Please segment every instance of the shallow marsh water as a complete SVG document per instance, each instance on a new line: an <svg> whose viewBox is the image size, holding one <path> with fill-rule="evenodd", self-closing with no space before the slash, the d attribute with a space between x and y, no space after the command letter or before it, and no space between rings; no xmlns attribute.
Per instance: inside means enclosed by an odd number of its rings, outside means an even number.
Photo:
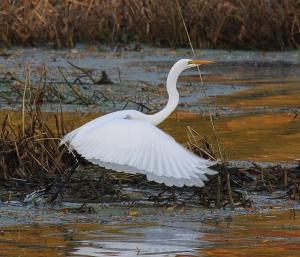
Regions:
<svg viewBox="0 0 300 257"><path fill-rule="evenodd" d="M226 116L216 118L214 122L221 148L225 151L228 160L242 160L264 162L295 162L299 157L300 123L300 116L295 117L295 113L280 112L282 113L269 113L249 114L241 116ZM212 130L210 119L194 113L182 111L177 111L160 126L163 130L174 137L177 141L184 144L188 141L187 132L187 126L191 127L201 135L206 135L217 151L216 137ZM99 113L67 112L63 114L66 129L75 128L103 114ZM0 111L0 119L4 118L6 114L10 115L11 124L21 125L22 120L20 112ZM49 127L56 131L56 121L52 113L48 113L45 118Z"/></svg>
<svg viewBox="0 0 300 257"><path fill-rule="evenodd" d="M169 69L177 59L191 57L190 49L180 49L176 50L145 47L142 51L116 51L108 48L82 46L69 50L54 50L42 48L12 48L9 57L0 57L0 79L10 79L11 77L24 78L24 68L26 64L30 64L31 70L31 77L33 81L39 81L45 64L48 82L60 85L64 80L59 72L58 67L63 70L71 83L79 78L83 88L87 88L87 91L93 91L100 88L106 94L111 94L129 97L148 97L150 105L157 103L164 105L166 101L166 93L164 89L165 82ZM205 87L199 82L199 76L196 69L191 69L183 72L178 83L181 96L179 109L188 110L196 112L207 112L207 97L212 99L210 107L213 111L223 115L242 114L246 111L221 103L215 111L215 97L234 94L260 86L257 97L265 95L261 87L273 88L275 91L277 87L287 87L286 91L292 94L295 89L299 89L300 73L300 51L280 52L264 52L209 50L196 50L196 57L216 61L216 63L201 67L201 72ZM90 85L91 81L68 63L73 63L87 70L96 80L100 78L102 70L106 72L115 85ZM109 111L120 108L124 105L107 107L103 105L91 110ZM81 107L73 105L64 105L64 111L71 111ZM54 109L56 105L49 105L48 110ZM262 101L259 106L269 106ZM249 98L242 95L240 99ZM289 90L290 84L295 86ZM6 89L2 85L1 90ZM300 107L293 105L289 107Z"/></svg>
<svg viewBox="0 0 300 257"><path fill-rule="evenodd" d="M232 216L233 212L227 211L227 217L218 217L198 208L190 210L180 209L151 209L147 210L139 209L129 211L128 209L122 210L106 208L104 212L100 211L97 215L93 214L90 220L86 214L84 224L80 215L73 216L74 220L60 224L51 224L43 223L43 219L39 216L36 217L34 223L2 227L0 233L0 255L5 256L100 256L121 256L125 257L140 256L175 257L191 257L226 256L230 257L271 256L286 256L293 257L299 256L300 246L300 228L299 211L293 209L284 211L273 209L263 213L245 212L243 216L238 215ZM104 222L107 217L110 222Z"/></svg>
<svg viewBox="0 0 300 257"><path fill-rule="evenodd" d="M183 73L179 81L180 103L177 109L183 111L164 122L161 127L182 143L186 142L186 126L190 126L196 130L202 135L208 135L214 144L216 140L208 118L208 105L215 121L217 133L221 146L229 160L274 161L293 161L299 158L298 144L300 136L299 132L300 120L298 113L300 109L300 51L280 52L262 52L211 50L196 50L196 57L217 61L213 64L201 67L202 78L205 83L205 88L199 81L199 76L196 70L190 70ZM103 70L107 72L114 85L81 85L88 93L98 90L119 99L143 99L155 110L162 108L166 102L166 93L164 84L169 69L176 59L190 57L190 50L186 49L175 50L143 47L142 51L128 51L111 49L100 46L82 46L69 50L57 50L34 48L27 49L17 48L10 49L11 56L4 58L0 56L0 75L5 78L12 76L23 78L25 63L31 63L31 78L38 82L42 65L46 65L48 81L55 84L64 81L57 69L62 68L70 81L74 81L78 76L83 83L90 83L89 78L81 76L79 71L70 65L68 61L87 69L94 78L100 78ZM73 103L62 105L63 110L68 113L76 111L73 118L67 118L71 123L70 127L74 128L86 121L97 116L99 112L109 112L124 107L124 101L119 104L110 105L105 103L91 106ZM45 111L53 111L60 110L60 104L45 102ZM8 106L2 102L2 108L15 109L12 105ZM137 108L129 104L126 108ZM0 90L6 90L3 85ZM93 114L80 114L83 112Z"/></svg>
<svg viewBox="0 0 300 257"><path fill-rule="evenodd" d="M53 209L49 207L40 209L21 205L6 207L1 204L0 227L0 255L5 256L152 256L275 256L299 256L300 246L300 233L299 210L277 212L274 203L268 203L262 213L259 209L247 210L234 212L228 209L221 212L195 208L179 209L163 209L153 208L133 210L126 208L100 208L96 214L70 214L67 209ZM197 57L214 60L216 64L200 68L206 85L204 92L195 70L184 73L179 82L179 89L182 96L178 112L161 125L162 129L174 136L179 142L186 143L186 126L191 126L202 135L208 135L215 142L210 122L207 116L209 104L215 123L220 143L230 160L280 161L292 161L299 158L300 118L298 114L300 107L300 52L253 52L202 50L196 52ZM91 91L95 88L123 97L149 97L149 103L158 108L165 104L164 82L168 71L174 61L190 55L190 50L177 50L144 48L143 52L125 51L109 51L105 49L82 46L71 50L25 49L12 49L10 58L0 58L0 74L9 79L11 75L22 78L25 65L28 61L31 65L33 81L38 81L41 66L45 63L50 83L58 83L62 81L57 68L63 68L71 82L79 75L67 62L68 60L91 71L93 76L99 78L103 69L115 83L113 86L89 86L86 91ZM64 116L69 128L75 127L95 117L101 112L111 111L122 106L88 106L73 104L63 104ZM51 103L46 103L46 111L54 112L61 106ZM13 122L19 123L19 114L10 112ZM1 102L1 108L16 109ZM53 116L49 115L49 125L54 124ZM286 209L292 208L292 204L282 207ZM80 78L87 83L86 78ZM2 111L0 117L5 117ZM2 86L0 90L7 90Z"/></svg>

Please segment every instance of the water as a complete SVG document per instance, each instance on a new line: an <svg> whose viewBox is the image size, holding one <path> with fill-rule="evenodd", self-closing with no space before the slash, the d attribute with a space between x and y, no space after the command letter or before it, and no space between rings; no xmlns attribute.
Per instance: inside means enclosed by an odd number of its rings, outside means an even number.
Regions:
<svg viewBox="0 0 300 257"><path fill-rule="evenodd" d="M79 76L79 71L74 68L67 62L71 62L81 67L89 70L95 79L100 78L101 71L105 70L111 79L117 86L112 88L115 94L134 96L138 94L142 96L153 97L153 101L161 101L165 99L164 92L147 94L147 92L141 93L139 89L147 84L156 87L165 83L169 69L177 59L191 57L190 49L180 49L176 50L145 47L141 52L127 51L116 52L104 49L90 51L88 47L82 46L69 50L54 50L42 48L12 48L10 58L0 57L0 74L9 79L11 75L22 79L24 75L24 66L29 63L31 67L31 76L33 80L39 81L43 65L46 66L48 81L54 83L64 82L57 68L61 68L71 82L80 77L82 83L91 83L89 79ZM182 74L179 86L183 87L181 101L183 105L178 108L199 111L199 106L206 109L208 104L203 104L204 96L212 97L232 94L260 84L279 83L284 80L288 82L296 82L299 86L300 76L300 51L280 52L264 52L209 50L197 50L195 55L199 58L214 60L215 64L204 66L200 69L207 87L204 94L202 86L194 81L198 77L196 69L187 70ZM95 84L90 90L100 89ZM104 86L104 91L110 86Z"/></svg>
<svg viewBox="0 0 300 257"><path fill-rule="evenodd" d="M199 82L199 76L196 69L185 71L180 78L178 84L180 95L180 102L177 110L183 111L164 122L161 127L182 143L187 142L186 127L190 126L196 130L203 136L209 137L216 150L216 138L208 117L208 106L213 117L219 141L224 152L229 160L271 161L275 162L284 161L293 162L300 157L298 144L300 137L300 117L299 113L300 109L300 51L279 52L206 50L196 50L196 57L205 59L216 60L215 64L207 65L200 68L205 86ZM113 51L103 48L97 51L95 47L82 46L69 50L54 50L43 48L14 48L10 51L12 55L8 58L0 57L0 77L7 77L11 75L22 78L24 74L24 67L26 63L30 63L32 81L39 81L41 66L45 63L49 83L61 83L63 80L57 68L62 68L71 83L82 74L71 66L68 61L90 70L93 78L100 78L102 69L107 72L114 85L75 85L89 95L99 90L114 100L114 103L109 102L100 102L99 104L85 105L77 101L61 104L65 115L65 119L70 128L74 128L103 113L122 109L126 105L126 109L137 108L134 104L125 105L127 98L137 102L141 100L155 111L160 109L166 104L165 80L170 67L177 59L189 57L191 53L189 49L180 49L176 50L144 47L143 51ZM61 106L59 102L44 102L44 110L52 112L59 111ZM7 101L0 100L0 108L14 108L13 104L7 105ZM17 99L16 105L21 105L22 99L12 95L12 100ZM83 83L90 83L89 79L80 77ZM2 91L8 90L3 83L0 87ZM54 124L54 119L49 118L49 124ZM4 117L5 112L1 112L0 117ZM64 90L63 85L57 84ZM12 115L18 120L17 115Z"/></svg>
<svg viewBox="0 0 300 257"><path fill-rule="evenodd" d="M1 203L0 214L0 256L155 256L159 257L224 256L232 257L269 256L299 256L300 246L300 233L299 210L293 210L293 203L288 202L282 203L278 206L266 198L259 199L260 207L233 211L229 209L223 210L213 210L183 207L131 209L127 208L109 208L105 206L98 206L95 214L73 213L65 202L63 207L44 207L24 206L18 202L6 204ZM187 71L182 75L178 84L181 97L178 111L162 124L161 128L182 143L187 142L186 127L190 126L203 135L207 136L217 150L216 137L212 130L211 123L207 115L209 105L213 117L218 139L228 159L272 162L293 161L299 158L300 120L298 113L300 109L300 51L280 52L267 52L196 50L196 56L205 59L215 60L216 64L200 67L206 87L204 92L196 70ZM46 65L49 83L61 85L62 79L57 69L62 67L71 82L80 74L66 62L68 61L89 69L95 78L99 78L102 70L106 70L115 85L85 85L80 89L89 94L99 89L107 94L118 99L126 98L135 99L139 97L146 99L153 109L160 109L166 102L164 84L168 70L175 60L192 55L189 50L154 49L145 47L142 52L125 51L117 52L106 49L98 51L91 51L84 46L69 50L30 49L12 48L10 58L0 58L0 78L9 79L11 75L23 79L25 63L30 63L33 82L38 82L42 64ZM64 118L68 128L74 128L106 112L121 108L125 104L88 106L81 103L63 103ZM49 112L44 116L50 128L56 128L53 112L60 110L60 103L46 103L45 110ZM0 120L9 112L12 126L20 126L20 113L6 110L0 110ZM6 101L0 101L1 109L14 109L13 105L8 106ZM0 87L0 92L5 92L7 88L3 82ZM82 78L85 84L89 83L88 79ZM22 104L20 99L16 104Z"/></svg>
<svg viewBox="0 0 300 257"><path fill-rule="evenodd" d="M261 257L270 256L299 256L300 244L300 223L299 217L300 212L296 210L279 211L271 208L267 213L254 214L250 212L246 215L215 219L201 219L201 210L188 211L179 209L176 211L158 211L155 221L147 221L148 215L142 217L142 213L136 218L128 216L120 217L119 221L103 224L99 221L91 223L80 223L80 215L76 222L65 224L33 224L2 227L0 233L0 255L5 256L95 256L118 256L126 257L139 256L176 257L199 256L203 257L214 256L225 256L244 257L257 256ZM98 213L99 219L102 213Z"/></svg>

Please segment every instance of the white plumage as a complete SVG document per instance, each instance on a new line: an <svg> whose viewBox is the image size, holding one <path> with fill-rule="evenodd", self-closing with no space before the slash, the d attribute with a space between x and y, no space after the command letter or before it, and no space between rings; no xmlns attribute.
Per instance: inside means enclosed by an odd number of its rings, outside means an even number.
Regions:
<svg viewBox="0 0 300 257"><path fill-rule="evenodd" d="M197 186L202 187L207 179L206 174L212 175L218 172L207 168L215 163L214 162L201 158L189 151L179 144L170 136L155 126L165 119L174 110L178 103L179 96L176 87L177 78L181 71L191 66L200 65L193 62L200 62L203 64L209 61L194 61L186 59L182 59L175 64L171 70L168 77L167 86L169 97L169 101L166 107L161 111L153 115L147 115L137 111L131 110L120 111L108 114L91 121L71 132L64 137L61 144L68 143L71 148L76 150L79 154L89 161L100 166L117 171L122 171L135 174L136 173L146 174L148 180L152 180L160 183L164 183L169 186Z"/></svg>

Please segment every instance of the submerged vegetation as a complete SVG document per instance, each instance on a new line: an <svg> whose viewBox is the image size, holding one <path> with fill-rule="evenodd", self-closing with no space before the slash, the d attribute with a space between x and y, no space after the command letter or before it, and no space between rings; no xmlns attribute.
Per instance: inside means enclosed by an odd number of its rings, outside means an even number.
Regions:
<svg viewBox="0 0 300 257"><path fill-rule="evenodd" d="M193 0L185 1L181 0L175 1L119 0L113 1L107 0L83 1L63 0L57 1L51 0L47 1L39 0L28 1L24 0L19 1L5 0L0 2L0 44L4 46L21 45L30 46L45 45L73 47L77 42L97 42L113 44L125 44L133 42L154 44L160 46L168 46L177 47L189 45L184 26L178 11L181 11L186 23L194 47L210 47L256 49L263 49L267 50L299 48L300 44L300 6L299 1L289 0L284 1L250 0L237 1L233 0Z"/></svg>

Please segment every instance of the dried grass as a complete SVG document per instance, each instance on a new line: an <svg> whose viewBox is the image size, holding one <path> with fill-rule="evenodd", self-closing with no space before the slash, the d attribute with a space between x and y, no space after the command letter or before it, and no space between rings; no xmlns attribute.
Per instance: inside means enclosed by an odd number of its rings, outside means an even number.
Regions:
<svg viewBox="0 0 300 257"><path fill-rule="evenodd" d="M48 178L57 176L58 174L62 174L66 171L70 161L73 159L63 146L59 148L60 136L64 134L64 124L62 114L52 114L52 118L55 119L56 129L50 128L47 124L47 119L44 118L45 114L41 110L41 105L46 92L40 88L32 89L30 85L30 69L28 66L25 71L25 82L20 82L19 87L23 86L23 101L18 112L20 121L16 123L12 121L9 113L4 117L0 125L0 179L8 180L15 179L23 179L38 178L43 181ZM28 91L28 98L26 93Z"/></svg>
<svg viewBox="0 0 300 257"><path fill-rule="evenodd" d="M41 117L42 113L37 109L36 111L28 113L26 117L26 121L23 134L22 126L14 127L10 122L9 114L6 116L1 125L0 144L0 176L2 179L21 178L29 178L32 176L45 177L54 176L62 172L66 169L65 161L63 159L66 151L59 150L58 147L59 139L57 138L57 134L50 130Z"/></svg>
<svg viewBox="0 0 300 257"><path fill-rule="evenodd" d="M5 46L18 45L53 45L59 47L65 46L73 47L76 42L93 41L104 43L128 43L133 41L153 44L161 46L189 46L182 22L177 10L175 1L143 0L84 0L80 1L70 0L18 0L3 0L0 4L0 43ZM259 49L276 49L299 48L300 42L300 1L288 0L276 0L272 1L264 0L191 0L187 1L181 0L180 4L192 42L195 47L221 47Z"/></svg>

